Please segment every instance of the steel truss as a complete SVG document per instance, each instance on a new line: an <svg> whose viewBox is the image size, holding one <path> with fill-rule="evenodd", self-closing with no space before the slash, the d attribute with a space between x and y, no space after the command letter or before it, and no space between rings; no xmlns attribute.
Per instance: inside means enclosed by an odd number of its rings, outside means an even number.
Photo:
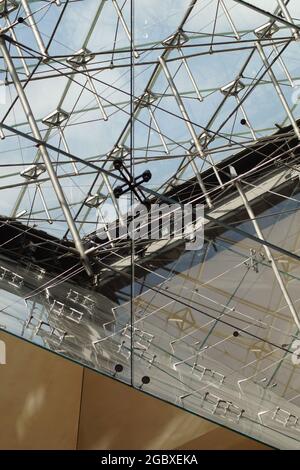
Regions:
<svg viewBox="0 0 300 470"><path fill-rule="evenodd" d="M300 326L297 289L300 277L298 232L294 229L299 217L299 85L300 9L297 0L269 0L265 2L234 0L199 0L167 2L160 13L151 0L88 0L80 1L0 0L0 35L1 67L6 98L1 113L1 191L4 196L0 209L0 288L4 291L0 322L10 331L167 401L275 446L299 448L300 416L298 357L294 352ZM151 203L203 204L205 208L205 244L201 253L184 253L182 240L137 242L110 233L109 224L116 221L121 233L125 226L124 200L118 198L116 187L128 184L129 203L135 203L134 183L143 173L151 176L138 186ZM127 176L125 182L115 163L120 161ZM104 229L106 240L99 241L98 226Z"/></svg>

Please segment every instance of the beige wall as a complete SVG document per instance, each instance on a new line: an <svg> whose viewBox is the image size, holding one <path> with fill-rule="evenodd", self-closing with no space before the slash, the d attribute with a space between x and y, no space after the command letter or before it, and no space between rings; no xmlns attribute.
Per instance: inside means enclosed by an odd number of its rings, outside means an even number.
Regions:
<svg viewBox="0 0 300 470"><path fill-rule="evenodd" d="M180 448L184 449L265 448L263 446L158 400L145 395L129 387L74 364L57 356L7 334L0 332L0 340L5 340L7 351L7 364L0 367L0 449L169 449Z"/></svg>
<svg viewBox="0 0 300 470"><path fill-rule="evenodd" d="M177 449L186 450L208 450L206 449L213 450L267 450L270 448L258 442L248 439L243 436L221 427L217 427L199 438L198 438L186 443L182 446Z"/></svg>
<svg viewBox="0 0 300 470"><path fill-rule="evenodd" d="M215 429L215 425L194 416L154 398L145 395L140 392L118 382L112 383L111 379L103 377L99 381L99 377L96 373L85 371L81 413L78 444L79 448L108 449L172 449L181 445L195 437Z"/></svg>
<svg viewBox="0 0 300 470"><path fill-rule="evenodd" d="M84 374L84 381L78 443L79 449L143 449L224 449L235 448L239 449L264 448L264 446L253 441L179 409L154 398L145 395L140 392L118 382L112 383L111 379L104 377L99 378L99 374L86 370Z"/></svg>
<svg viewBox="0 0 300 470"><path fill-rule="evenodd" d="M82 378L82 368L71 363L30 344L4 333L0 333L0 339L6 342L6 365L0 365L0 449L49 449L53 448L62 449L72 449L76 447L77 437L78 417L80 402Z"/></svg>

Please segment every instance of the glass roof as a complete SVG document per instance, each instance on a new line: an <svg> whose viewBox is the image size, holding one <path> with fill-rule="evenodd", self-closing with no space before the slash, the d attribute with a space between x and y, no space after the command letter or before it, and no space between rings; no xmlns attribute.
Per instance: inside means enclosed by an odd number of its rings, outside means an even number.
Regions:
<svg viewBox="0 0 300 470"><path fill-rule="evenodd" d="M299 326L299 243L298 236L299 174L300 6L297 0L121 0L0 0L0 66L1 70L0 99L0 219L0 328L192 412L280 448L300 448ZM145 244L108 232L109 224L116 223L120 229L132 205L136 203L195 203L204 205L204 247L195 251L185 250L183 240L148 240Z"/></svg>

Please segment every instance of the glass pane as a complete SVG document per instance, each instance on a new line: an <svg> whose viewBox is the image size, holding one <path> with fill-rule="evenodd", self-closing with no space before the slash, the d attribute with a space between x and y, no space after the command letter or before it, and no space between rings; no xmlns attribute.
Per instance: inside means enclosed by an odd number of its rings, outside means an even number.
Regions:
<svg viewBox="0 0 300 470"><path fill-rule="evenodd" d="M0 88L1 135L0 264L0 328L177 406L279 448L299 448L300 414L299 390L300 318L298 313L299 253L298 240L299 174L299 2L266 1L200 0L87 0L80 2L0 1L0 20L6 34L0 38L2 81Z"/></svg>
<svg viewBox="0 0 300 470"><path fill-rule="evenodd" d="M297 97L298 83L297 56L299 52L299 4L291 1L287 7L279 1L258 2L215 1L197 2L150 2L146 1L135 2L135 43L144 41L140 58L135 58L134 94L137 98L134 117L134 172L136 177L146 170L151 172L151 180L143 185L144 199L150 199L148 226L155 222L159 240L144 240L143 250L139 223L135 240L134 293L133 308L135 328L133 372L135 386L198 415L280 448L299 448L300 433L298 332L300 323L298 313L299 268L297 224L299 203L298 142L299 138ZM175 213L183 212L188 205L202 227L191 244L188 231L175 232ZM153 211L154 204L164 204L164 212ZM205 218L198 217L196 211L202 204Z"/></svg>
<svg viewBox="0 0 300 470"><path fill-rule="evenodd" d="M125 307L130 298L130 289L123 288L123 273L110 268L112 261L120 256L114 247L116 242L107 238L106 225L118 217L120 207L112 192L117 182L111 160L118 149L119 136L128 120L130 105L130 4L100 0L87 0L80 2L9 1L1 3L1 27L7 27L6 35L1 44L1 120L3 124L1 146L1 227L0 280L1 328L80 363L126 382L130 382L130 333L128 337L130 317Z"/></svg>

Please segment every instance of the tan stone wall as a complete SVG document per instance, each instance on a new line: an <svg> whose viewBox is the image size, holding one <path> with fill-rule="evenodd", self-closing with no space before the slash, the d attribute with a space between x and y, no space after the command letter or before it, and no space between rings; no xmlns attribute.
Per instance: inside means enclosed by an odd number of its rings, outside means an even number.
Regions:
<svg viewBox="0 0 300 470"><path fill-rule="evenodd" d="M0 332L0 340L5 340L7 352L7 364L0 367L0 449L174 449L223 449L264 448L264 446L158 400L145 395L129 387L91 371L5 333Z"/></svg>
<svg viewBox="0 0 300 470"><path fill-rule="evenodd" d="M111 379L103 377L99 381L99 375L90 371L85 371L79 434L78 444L79 448L108 449L171 449L182 445L186 442L217 427L215 425L167 404L159 400L145 395L140 392L118 382L112 383Z"/></svg>
<svg viewBox="0 0 300 470"><path fill-rule="evenodd" d="M82 368L71 363L30 344L15 338L7 334L1 333L0 339L6 342L6 365L0 365L0 449L76 449L78 420L81 393L82 375Z"/></svg>

